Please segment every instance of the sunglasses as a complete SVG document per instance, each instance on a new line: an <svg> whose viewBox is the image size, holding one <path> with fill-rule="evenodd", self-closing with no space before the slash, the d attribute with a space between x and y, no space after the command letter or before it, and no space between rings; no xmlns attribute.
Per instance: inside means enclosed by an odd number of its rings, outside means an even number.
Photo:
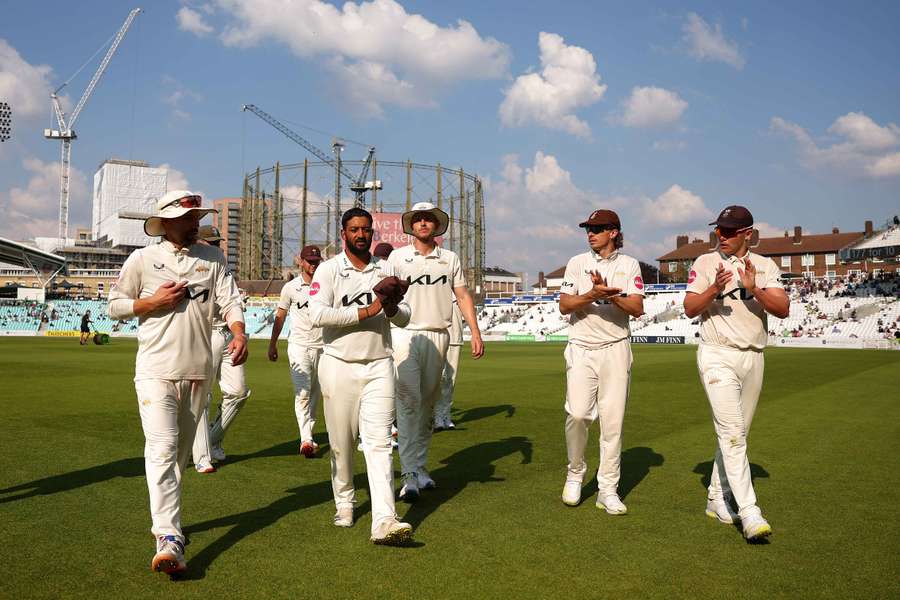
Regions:
<svg viewBox="0 0 900 600"><path fill-rule="evenodd" d="M616 227L612 225L588 225L584 227L588 233L594 234L598 234L602 232L616 229Z"/></svg>
<svg viewBox="0 0 900 600"><path fill-rule="evenodd" d="M715 231L716 235L722 238L727 239L733 238L740 234L750 230L752 227L748 227L737 229L732 228L716 227L714 231Z"/></svg>
<svg viewBox="0 0 900 600"><path fill-rule="evenodd" d="M187 196L173 201L166 206L180 206L184 208L197 208L201 206L201 197L197 195L192 196Z"/></svg>

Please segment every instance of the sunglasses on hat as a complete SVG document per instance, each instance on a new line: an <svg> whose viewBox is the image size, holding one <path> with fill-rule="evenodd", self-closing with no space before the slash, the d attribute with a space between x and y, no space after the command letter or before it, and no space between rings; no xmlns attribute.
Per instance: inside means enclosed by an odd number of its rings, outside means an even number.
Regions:
<svg viewBox="0 0 900 600"><path fill-rule="evenodd" d="M714 230L717 236L726 239L734 238L734 237L751 229L751 227L737 228L730 228L717 226Z"/></svg>
<svg viewBox="0 0 900 600"><path fill-rule="evenodd" d="M201 196L187 196L173 201L166 206L180 206L184 208L197 208L201 206Z"/></svg>

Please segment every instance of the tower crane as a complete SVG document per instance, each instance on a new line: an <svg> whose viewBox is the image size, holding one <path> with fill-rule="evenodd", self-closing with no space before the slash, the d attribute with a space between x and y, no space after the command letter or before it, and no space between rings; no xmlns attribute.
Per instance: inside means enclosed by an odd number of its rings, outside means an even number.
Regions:
<svg viewBox="0 0 900 600"><path fill-rule="evenodd" d="M69 191L70 168L71 158L71 144L77 137L74 129L74 125L106 70L112 58L135 18L143 9L135 8L128 15L124 23L115 35L107 52L74 109L67 119L60 102L59 95L75 75L53 91L50 95L53 111L60 129L44 129L44 138L61 141L59 224L58 235L63 246L68 233Z"/></svg>

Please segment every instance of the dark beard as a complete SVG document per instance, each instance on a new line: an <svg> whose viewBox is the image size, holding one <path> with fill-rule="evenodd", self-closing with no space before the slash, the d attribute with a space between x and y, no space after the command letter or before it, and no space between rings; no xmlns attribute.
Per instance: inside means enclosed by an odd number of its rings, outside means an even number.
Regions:
<svg viewBox="0 0 900 600"><path fill-rule="evenodd" d="M345 246L345 251L355 256L360 259L366 261L370 261L371 257L368 246L359 250L354 244L347 243Z"/></svg>

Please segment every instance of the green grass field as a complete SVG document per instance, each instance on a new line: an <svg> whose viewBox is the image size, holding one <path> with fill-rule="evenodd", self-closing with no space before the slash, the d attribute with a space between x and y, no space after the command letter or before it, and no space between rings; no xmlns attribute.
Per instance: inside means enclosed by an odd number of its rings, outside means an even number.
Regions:
<svg viewBox="0 0 900 600"><path fill-rule="evenodd" d="M778 349L767 351L766 382L749 444L759 503L775 529L768 545L748 545L736 529L705 517L705 486L714 450L713 431L695 367L693 347L636 347L631 398L626 417L621 491L630 514L614 518L594 507L592 481L579 508L564 507L559 498L565 475L562 345L490 344L484 361L463 361L454 410L457 431L436 433L429 462L439 487L412 507L398 503L399 514L416 526L416 547L397 549L369 544L370 513L361 453L357 454L358 522L351 530L334 528L328 457L308 461L296 454L296 429L287 364L266 362L264 343L253 341L247 379L254 393L226 439L227 463L214 475L185 474L182 515L190 539L188 576L176 582L148 570L153 550L142 455L143 441L132 380L135 342L121 339L106 347L80 347L74 339L0 338L0 377L3 393L0 421L0 523L4 598L375 598L787 598L900 598L900 544L897 509L900 504L900 352ZM592 440L589 466L596 469L596 442ZM323 421L317 437L327 451Z"/></svg>

